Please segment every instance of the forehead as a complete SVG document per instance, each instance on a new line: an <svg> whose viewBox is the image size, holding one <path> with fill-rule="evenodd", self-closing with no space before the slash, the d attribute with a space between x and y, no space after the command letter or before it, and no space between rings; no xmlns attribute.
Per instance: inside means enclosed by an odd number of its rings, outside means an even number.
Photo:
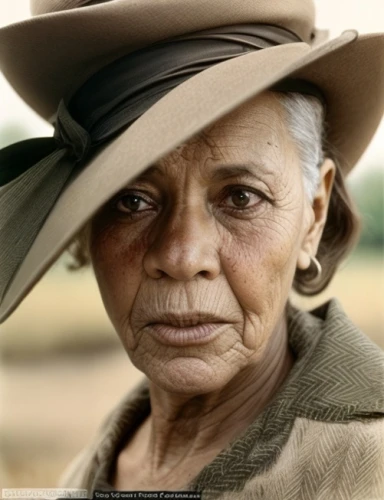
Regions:
<svg viewBox="0 0 384 500"><path fill-rule="evenodd" d="M264 165L269 163L274 169L283 167L283 161L289 152L295 149L290 137L286 122L285 112L276 94L271 92L266 92L259 95L211 125L191 139L178 147L154 165L158 169L169 171L178 166L182 162L194 163L207 168L219 160L230 161L248 160Z"/></svg>

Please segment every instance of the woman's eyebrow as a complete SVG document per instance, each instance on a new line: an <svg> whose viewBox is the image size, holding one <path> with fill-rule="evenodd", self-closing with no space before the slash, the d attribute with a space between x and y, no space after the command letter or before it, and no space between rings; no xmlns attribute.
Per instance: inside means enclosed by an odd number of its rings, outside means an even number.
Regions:
<svg viewBox="0 0 384 500"><path fill-rule="evenodd" d="M265 174L271 174L271 171L261 164L249 163L243 164L238 165L231 165L219 167L214 170L210 176L211 179L215 181L218 180L224 180L228 178L244 176L249 177L258 178L260 173Z"/></svg>
<svg viewBox="0 0 384 500"><path fill-rule="evenodd" d="M136 181L143 180L149 178L154 175L158 175L163 176L165 175L163 171L155 164L146 169L135 178Z"/></svg>
<svg viewBox="0 0 384 500"><path fill-rule="evenodd" d="M211 172L207 172L207 178L211 181L220 181L234 177L260 178L260 174L265 175L271 175L273 172L264 165L260 163L247 162L247 163L224 165L215 167ZM155 175L158 175L164 177L165 173L162 169L155 164L153 164L138 176L135 180L138 181L143 181Z"/></svg>

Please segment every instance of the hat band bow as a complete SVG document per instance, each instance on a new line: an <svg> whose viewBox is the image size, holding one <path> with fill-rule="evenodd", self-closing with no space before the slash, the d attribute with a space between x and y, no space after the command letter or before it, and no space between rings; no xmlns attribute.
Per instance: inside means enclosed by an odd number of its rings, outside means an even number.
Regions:
<svg viewBox="0 0 384 500"><path fill-rule="evenodd" d="M54 135L54 138L58 149L62 149L67 150L68 155L74 158L75 162L79 162L87 157L87 155L91 146L91 138L88 132L79 125L71 116L62 100L59 105Z"/></svg>

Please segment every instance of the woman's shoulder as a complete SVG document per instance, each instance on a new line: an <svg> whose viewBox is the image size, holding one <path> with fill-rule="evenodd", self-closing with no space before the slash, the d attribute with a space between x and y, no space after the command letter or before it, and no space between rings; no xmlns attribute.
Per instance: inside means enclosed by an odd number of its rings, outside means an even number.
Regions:
<svg viewBox="0 0 384 500"><path fill-rule="evenodd" d="M254 476L247 481L243 489L236 498L240 500L263 498L272 498L276 500L304 500L318 498L325 498L345 500L378 500L384 498L384 415L383 418L361 421L352 421L348 423L320 422L303 418L296 419L288 440L275 464L263 473ZM232 493L225 493L219 500L230 500Z"/></svg>
<svg viewBox="0 0 384 500"><path fill-rule="evenodd" d="M347 422L351 420L360 420L375 414L384 415L384 352L352 323L337 301L333 299L314 311L307 312L291 307L288 315L289 341L296 358L296 362L288 381L289 388L286 392L295 408L295 415L316 420Z"/></svg>
<svg viewBox="0 0 384 500"><path fill-rule="evenodd" d="M316 421L304 418L296 418L288 440L286 450L293 449L298 460L307 464L306 468L308 471L311 466L326 468L331 467L337 470L340 475L343 471L349 474L354 470L353 476L363 474L365 468L367 474L378 473L384 481L384 413L383 415L359 420L353 420L342 423L338 422Z"/></svg>

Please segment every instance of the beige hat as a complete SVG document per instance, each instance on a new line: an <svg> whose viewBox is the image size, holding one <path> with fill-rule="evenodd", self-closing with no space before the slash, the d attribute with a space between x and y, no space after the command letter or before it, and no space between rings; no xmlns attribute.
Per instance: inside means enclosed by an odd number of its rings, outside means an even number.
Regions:
<svg viewBox="0 0 384 500"><path fill-rule="evenodd" d="M356 31L347 31L337 38L326 42L314 26L314 7L311 0L209 0L104 0L32 0L32 19L0 29L0 69L20 96L43 117L56 125L55 139L24 141L0 151L0 322L6 319L65 248L76 233L102 205L137 175L207 126L266 89L290 90L319 95L325 102L327 112L328 140L339 153L341 166L345 174L353 167L369 143L380 121L384 108L384 34L358 36Z"/></svg>

